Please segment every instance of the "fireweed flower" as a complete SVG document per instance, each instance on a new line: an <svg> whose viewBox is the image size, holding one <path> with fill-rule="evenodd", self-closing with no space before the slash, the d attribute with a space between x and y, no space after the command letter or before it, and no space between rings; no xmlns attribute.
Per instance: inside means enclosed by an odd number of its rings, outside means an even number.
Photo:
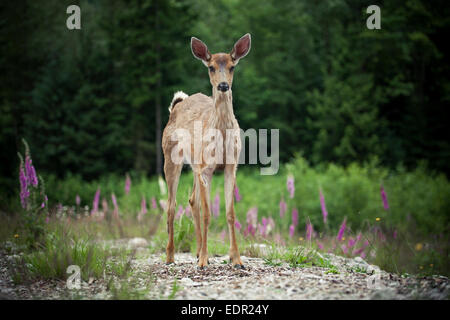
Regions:
<svg viewBox="0 0 450 320"><path fill-rule="evenodd" d="M19 170L19 174L20 188L21 188L20 193L20 198L22 207L25 209L27 208L27 198L28 198L30 194L28 188L28 180L25 174L25 172L23 166L24 165L21 165Z"/></svg>
<svg viewBox="0 0 450 320"><path fill-rule="evenodd" d="M79 195L77 193L76 197L75 202L77 206L80 206L81 200Z"/></svg>
<svg viewBox="0 0 450 320"><path fill-rule="evenodd" d="M191 214L190 215L190 210L191 210L189 205L187 205L185 209L185 214L188 218Z"/></svg>
<svg viewBox="0 0 450 320"><path fill-rule="evenodd" d="M128 195L130 191L131 185L131 180L129 175L127 174L126 173L125 188L125 194Z"/></svg>
<svg viewBox="0 0 450 320"><path fill-rule="evenodd" d="M348 249L344 243L341 247L342 250L344 254L347 254L348 253Z"/></svg>
<svg viewBox="0 0 450 320"><path fill-rule="evenodd" d="M313 226L309 220L306 226L306 238L309 242L310 241L312 237L314 232L313 227Z"/></svg>
<svg viewBox="0 0 450 320"><path fill-rule="evenodd" d="M394 230L393 234L393 238L396 239L397 237L397 230Z"/></svg>
<svg viewBox="0 0 450 320"><path fill-rule="evenodd" d="M295 228L298 224L298 211L295 207L292 211L292 223L294 226Z"/></svg>
<svg viewBox="0 0 450 320"><path fill-rule="evenodd" d="M389 206L386 193L382 185L381 185L380 189L381 197L383 202L383 206L385 210L389 210Z"/></svg>
<svg viewBox="0 0 450 320"><path fill-rule="evenodd" d="M291 175L289 175L287 179L287 189L289 193L289 195L291 199L294 198L295 187L294 184L294 177Z"/></svg>
<svg viewBox="0 0 450 320"><path fill-rule="evenodd" d="M344 219L343 223L342 223L338 232L337 239L339 241L341 241L346 228L346 219Z"/></svg>
<svg viewBox="0 0 450 320"><path fill-rule="evenodd" d="M283 218L287 210L287 205L283 198L279 204L280 209L279 213L281 218Z"/></svg>
<svg viewBox="0 0 450 320"><path fill-rule="evenodd" d="M28 184L34 186L35 188L38 184L38 181L34 167L32 164L32 161L30 157L28 156L26 156L25 163L25 170Z"/></svg>
<svg viewBox="0 0 450 320"><path fill-rule="evenodd" d="M322 189L320 189L320 199L321 207L323 218L324 223L328 222L327 221L328 212L327 211L323 194Z"/></svg>
<svg viewBox="0 0 450 320"><path fill-rule="evenodd" d="M240 222L237 220L235 222L235 226L237 230L241 230L241 226L242 227Z"/></svg>
<svg viewBox="0 0 450 320"><path fill-rule="evenodd" d="M103 217L107 214L108 210L108 204L106 199L104 198L102 198L102 205Z"/></svg>
<svg viewBox="0 0 450 320"><path fill-rule="evenodd" d="M220 197L218 192L215 197L214 202L213 202L211 210L215 218L219 216L220 208Z"/></svg>
<svg viewBox="0 0 450 320"><path fill-rule="evenodd" d="M237 185L235 185L234 192L235 201L237 202L241 201L241 197L239 193L239 189L238 189Z"/></svg>
<svg viewBox="0 0 450 320"><path fill-rule="evenodd" d="M94 197L93 204L93 208L91 212L91 214L93 214L97 213L98 209L99 202L100 198L100 188L98 188Z"/></svg>
<svg viewBox="0 0 450 320"><path fill-rule="evenodd" d="M365 249L369 244L370 243L366 240L363 244L359 249L354 249L352 253L352 255L361 255Z"/></svg>
<svg viewBox="0 0 450 320"><path fill-rule="evenodd" d="M348 248L354 247L353 246L356 244L356 240L352 238L351 237L348 241Z"/></svg>
<svg viewBox="0 0 450 320"><path fill-rule="evenodd" d="M140 212L138 216L139 220L147 213L147 209L146 200L144 196L143 195L141 202L141 208Z"/></svg>
<svg viewBox="0 0 450 320"><path fill-rule="evenodd" d="M152 197L151 199L152 205L152 209L157 209L157 203L155 197Z"/></svg>
<svg viewBox="0 0 450 320"><path fill-rule="evenodd" d="M113 214L116 219L119 218L119 210L116 197L114 193L112 193L111 198L113 203L114 209Z"/></svg>
<svg viewBox="0 0 450 320"><path fill-rule="evenodd" d="M289 230L289 236L292 238L294 235L295 230L295 226L294 225L290 225Z"/></svg>
<svg viewBox="0 0 450 320"><path fill-rule="evenodd" d="M253 225L251 226L256 227L257 223L257 215L258 211L256 207L251 207L247 213L247 224L249 225Z"/></svg>
<svg viewBox="0 0 450 320"><path fill-rule="evenodd" d="M175 219L177 219L181 218L182 214L183 214L184 210L182 205L179 205L177 213L175 217Z"/></svg>
<svg viewBox="0 0 450 320"><path fill-rule="evenodd" d="M275 223L274 221L271 217L267 219L266 232L267 235L269 232L275 228Z"/></svg>
<svg viewBox="0 0 450 320"><path fill-rule="evenodd" d="M322 243L318 242L317 241L317 245L320 250L323 250L324 246Z"/></svg>

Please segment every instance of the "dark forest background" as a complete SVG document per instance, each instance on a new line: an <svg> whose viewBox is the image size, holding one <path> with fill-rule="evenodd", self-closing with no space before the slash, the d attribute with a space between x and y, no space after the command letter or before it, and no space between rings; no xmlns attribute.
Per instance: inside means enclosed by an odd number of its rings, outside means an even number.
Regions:
<svg viewBox="0 0 450 320"><path fill-rule="evenodd" d="M237 67L233 87L235 114L242 128L280 128L280 162L285 162L297 154L303 155L313 166L330 163L346 164L376 160L382 165L391 168L401 164L411 169L424 160L430 169L448 175L450 171L450 149L447 132L448 118L446 114L450 98L448 39L450 20L448 1L400 0L389 1L335 0L331 1L189 0L184 1L132 0L64 1L60 0L32 1L2 1L0 13L0 136L1 160L0 191L2 203L17 193L18 157L22 137L27 140L33 152L33 161L40 171L54 174L61 178L74 174L88 181L112 173L138 172L150 176L161 172L161 159L158 141L168 118L167 108L175 91L211 93L206 68L192 56L189 45L191 35L202 39L212 52L228 52L236 40L249 31L252 36L252 51ZM381 30L368 30L366 9L371 3L381 6ZM68 30L66 9L72 3L81 7L81 30Z"/></svg>

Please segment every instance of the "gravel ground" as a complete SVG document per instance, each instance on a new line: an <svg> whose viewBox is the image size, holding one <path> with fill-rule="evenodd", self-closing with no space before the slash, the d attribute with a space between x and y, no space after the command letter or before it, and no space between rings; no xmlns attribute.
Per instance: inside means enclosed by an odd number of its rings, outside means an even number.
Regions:
<svg viewBox="0 0 450 320"><path fill-rule="evenodd" d="M237 299L241 300L252 299L406 299L448 299L450 291L449 279L442 276L418 277L403 277L380 270L377 266L370 265L361 258L350 259L333 255L326 256L339 272L338 274L330 273L328 269L319 267L293 268L286 264L279 266L269 266L260 258L241 257L246 267L242 270L233 268L228 262L228 256L209 257L210 265L202 271L197 268L195 257L189 253L179 253L175 255L176 264L166 265L161 254L151 254L144 241L133 239L127 242L123 240L116 242L118 246L126 245L137 248L137 253L130 265L132 273L128 278L128 286L134 293L131 298L158 299ZM107 288L106 279L90 279L89 283L83 282L79 290L67 290L65 281L54 280L38 281L21 285L14 285L11 276L11 262L16 258L0 250L0 299L106 299L115 298Z"/></svg>

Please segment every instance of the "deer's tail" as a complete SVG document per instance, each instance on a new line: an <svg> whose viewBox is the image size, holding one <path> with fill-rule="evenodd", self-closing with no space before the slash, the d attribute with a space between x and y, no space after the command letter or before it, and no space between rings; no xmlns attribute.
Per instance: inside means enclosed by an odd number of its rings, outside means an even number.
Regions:
<svg viewBox="0 0 450 320"><path fill-rule="evenodd" d="M173 109L176 104L182 101L188 97L188 95L181 91L179 91L175 93L168 109L170 113L171 113Z"/></svg>

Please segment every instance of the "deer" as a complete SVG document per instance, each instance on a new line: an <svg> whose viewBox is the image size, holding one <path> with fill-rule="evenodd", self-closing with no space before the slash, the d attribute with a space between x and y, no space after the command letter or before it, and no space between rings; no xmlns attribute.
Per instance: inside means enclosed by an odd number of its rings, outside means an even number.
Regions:
<svg viewBox="0 0 450 320"><path fill-rule="evenodd" d="M236 185L236 175L239 156L241 150L240 129L233 110L232 89L234 70L240 59L246 56L250 50L251 44L251 35L247 33L235 43L230 53L221 53L211 54L204 42L192 36L190 45L193 56L201 61L208 69L209 78L212 88L212 96L207 96L201 93L196 93L189 96L181 91L175 93L169 107L169 119L162 136L162 146L164 157L164 171L168 194L167 207L167 221L168 243L166 249L166 264L174 264L174 219L176 204L176 197L180 174L184 163L190 164L194 177L192 192L189 198L189 203L195 228L197 248L196 252L198 268L203 269L209 264L207 243L208 231L211 213L210 196L212 175L217 170L224 170L224 193L226 217L228 226L230 243L229 258L235 268L245 269L240 256L235 233L235 216L233 192ZM209 140L204 138L181 142L177 137L177 132L183 131L185 136L195 135L198 130L203 131L210 129L217 133L211 136ZM183 161L174 161L174 156L182 157ZM210 149L214 150L210 153L211 157L205 156ZM226 139L222 139L226 132ZM203 230L200 226L203 221Z"/></svg>

